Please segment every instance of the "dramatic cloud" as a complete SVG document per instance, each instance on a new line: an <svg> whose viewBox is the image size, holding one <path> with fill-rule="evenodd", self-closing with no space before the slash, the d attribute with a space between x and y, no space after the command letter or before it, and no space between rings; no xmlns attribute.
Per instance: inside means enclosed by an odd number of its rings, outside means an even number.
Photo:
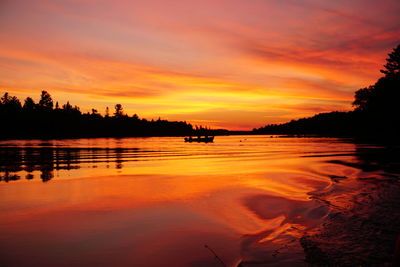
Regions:
<svg viewBox="0 0 400 267"><path fill-rule="evenodd" d="M69 100L87 110L92 107L101 111L120 102L129 114L136 113L143 117L186 120L194 123L233 129L249 129L269 123L281 122L326 111L350 109L354 91L370 84L380 76L379 71L388 52L400 42L400 2L396 0L350 0L328 1L319 0L287 1L243 0L168 1L154 0L145 1L67 0L1 0L0 8L0 89L22 97L38 95L40 90L46 89L61 103Z"/></svg>

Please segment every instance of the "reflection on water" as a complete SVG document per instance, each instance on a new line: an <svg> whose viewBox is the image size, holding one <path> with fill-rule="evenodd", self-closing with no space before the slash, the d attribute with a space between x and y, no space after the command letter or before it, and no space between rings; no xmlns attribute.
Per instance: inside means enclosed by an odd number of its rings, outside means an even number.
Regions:
<svg viewBox="0 0 400 267"><path fill-rule="evenodd" d="M314 230L335 211L346 208L350 200L343 195L354 196L361 192L366 180L399 175L399 165L393 158L393 153L384 148L351 143L336 139L312 138L271 138L264 136L230 136L216 138L215 142L210 144L184 143L182 138L151 138L89 139L38 141L0 141L0 265L12 266L55 265L180 266L222 266L213 252L229 267L241 262L246 265L261 264L273 266L304 265L305 254L300 240L305 232Z"/></svg>
<svg viewBox="0 0 400 267"><path fill-rule="evenodd" d="M247 138L220 140L218 144L183 144L179 138L163 138L89 139L43 141L6 141L0 142L0 180L6 183L23 179L29 180L40 179L44 182L51 180L55 173L64 174L68 171L68 177L72 176L69 171L81 169L91 169L90 175L102 173L104 169L112 169L116 170L124 168L144 167L143 162L149 161L153 162L164 160L205 160L218 158L229 161L250 161L269 158L281 159L287 154L297 154L303 157L324 157L329 156L329 152L316 151L317 145L310 146L311 151L301 151L293 141L285 142L272 142L264 144L260 147L258 143L258 139L253 137ZM351 151L336 150L332 144L333 156L348 155ZM182 171L202 171L209 172L209 166L196 166L196 169L185 169ZM74 171L75 176L79 178L82 172ZM314 144L307 139L308 146ZM63 175L55 175L60 178L66 177ZM106 173L116 173L111 171ZM99 169L98 171L92 169Z"/></svg>
<svg viewBox="0 0 400 267"><path fill-rule="evenodd" d="M0 171L3 175L0 175L0 181L8 182L13 181L20 180L24 173L26 180L32 180L35 176L36 171L41 173L37 175L44 183L50 180L54 177L54 171L78 169L82 167L89 168L97 168L99 164L107 163L107 169L110 162L114 163L115 169L122 169L124 161L132 161L147 153L152 151L142 151L136 148L85 148L63 147L54 147L50 145L43 147L0 147Z"/></svg>

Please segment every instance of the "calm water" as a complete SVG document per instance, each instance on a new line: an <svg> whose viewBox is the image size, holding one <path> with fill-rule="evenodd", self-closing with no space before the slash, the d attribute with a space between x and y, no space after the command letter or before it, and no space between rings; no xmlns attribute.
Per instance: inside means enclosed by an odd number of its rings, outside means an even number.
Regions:
<svg viewBox="0 0 400 267"><path fill-rule="evenodd" d="M184 143L182 138L142 138L35 141L0 141L0 265L5 266L189 266L223 266L212 254L213 250L226 265L233 266L242 261L280 266L287 265L303 265L304 253L298 241L305 232L320 224L329 212L329 206L312 196L315 192L346 188L357 192L357 179L390 175L390 171L365 156L365 151L376 151L378 147L348 143L342 140L318 138L270 138L266 136L230 136L216 138L213 144Z"/></svg>

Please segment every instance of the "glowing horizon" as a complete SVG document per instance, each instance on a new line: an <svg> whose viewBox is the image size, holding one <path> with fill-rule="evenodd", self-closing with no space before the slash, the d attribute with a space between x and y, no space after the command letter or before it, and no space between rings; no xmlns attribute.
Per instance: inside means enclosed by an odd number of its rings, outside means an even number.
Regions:
<svg viewBox="0 0 400 267"><path fill-rule="evenodd" d="M3 0L0 4L0 90L23 98L34 95L36 101L41 90L46 90L61 104L69 101L87 111L92 107L103 113L107 105L112 112L114 104L121 103L126 113L149 119L185 120L193 124L236 130L248 130L271 123L278 123L323 112L350 110L355 90L369 85L381 76L379 72L389 51L400 42L400 3L396 0L375 1L367 0L326 2L321 0L297 1L166 1L152 0L148 1L36 0L15 1Z"/></svg>

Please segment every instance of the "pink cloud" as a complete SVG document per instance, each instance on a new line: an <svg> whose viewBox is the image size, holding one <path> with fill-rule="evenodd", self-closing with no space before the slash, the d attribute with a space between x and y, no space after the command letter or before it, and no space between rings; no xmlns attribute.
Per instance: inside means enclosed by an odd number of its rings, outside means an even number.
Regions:
<svg viewBox="0 0 400 267"><path fill-rule="evenodd" d="M328 2L320 0L252 1L167 1L153 0L145 1L37 0L15 1L3 0L0 4L0 85L2 89L16 92L22 95L36 94L41 88L49 88L65 102L70 92L83 102L100 109L112 101L134 102L128 110L146 115L159 114L175 118L206 122L215 125L244 128L288 119L317 112L349 108L354 90L368 85L379 77L379 70L391 48L400 42L400 3L394 0L376 1L369 0L335 1ZM222 110L228 114L224 117L215 114L214 109ZM275 98L280 100L279 106L274 103Z"/></svg>

